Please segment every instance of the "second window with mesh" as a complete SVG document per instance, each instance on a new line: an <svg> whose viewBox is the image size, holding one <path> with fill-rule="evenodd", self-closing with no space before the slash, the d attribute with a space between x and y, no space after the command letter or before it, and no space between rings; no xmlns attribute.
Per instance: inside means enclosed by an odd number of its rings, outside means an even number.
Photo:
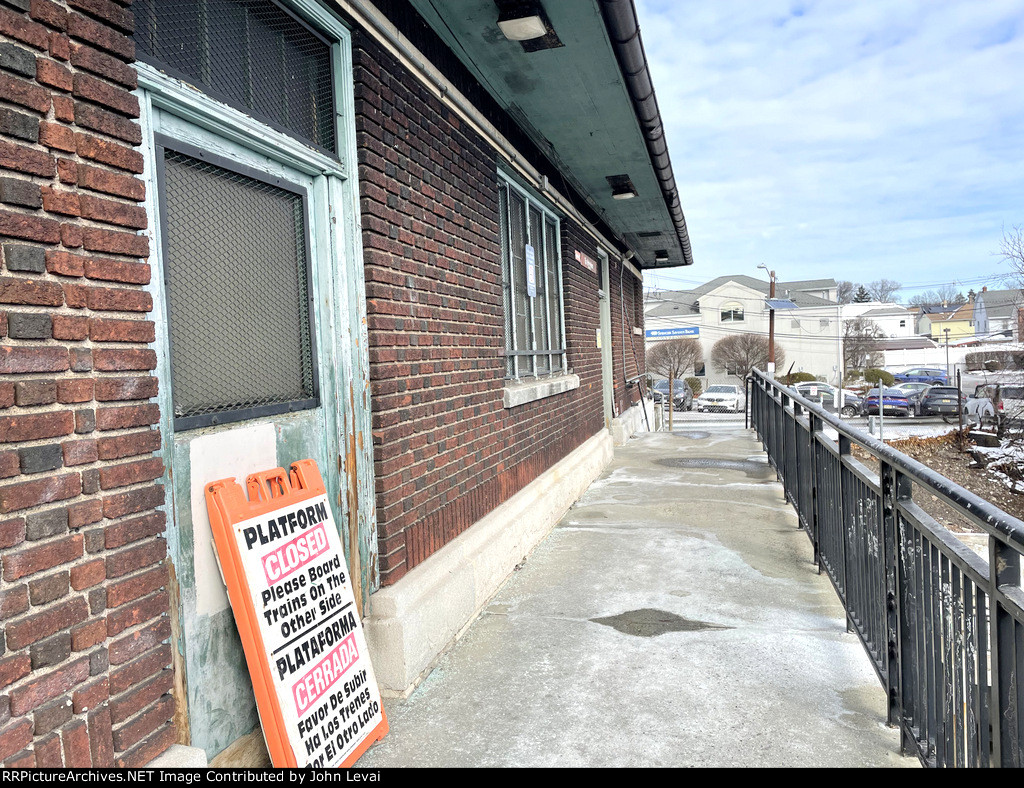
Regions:
<svg viewBox="0 0 1024 788"><path fill-rule="evenodd" d="M499 186L500 222L503 270L506 359L506 377L510 379L528 379L564 373L566 368L558 218L539 202L503 179Z"/></svg>
<svg viewBox="0 0 1024 788"><path fill-rule="evenodd" d="M305 193L299 189L193 151L163 149L162 229L164 240L175 429L181 430L318 406L318 398L310 294L309 251Z"/></svg>

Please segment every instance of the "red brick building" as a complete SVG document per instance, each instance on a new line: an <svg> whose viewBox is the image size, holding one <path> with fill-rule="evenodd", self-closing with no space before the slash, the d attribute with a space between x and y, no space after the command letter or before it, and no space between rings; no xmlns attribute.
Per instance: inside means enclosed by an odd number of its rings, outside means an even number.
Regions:
<svg viewBox="0 0 1024 788"><path fill-rule="evenodd" d="M250 684L213 554L202 484L312 457L320 464L341 527L383 691L408 692L509 573L607 463L613 432L621 439L644 423L637 379L643 372L642 268L688 264L691 252L630 0L533 4L524 21L520 4L483 0L461 3L389 0L0 0L0 619L0 761L6 766L142 765L176 743L197 746L216 762L243 762L236 743L259 726Z"/></svg>

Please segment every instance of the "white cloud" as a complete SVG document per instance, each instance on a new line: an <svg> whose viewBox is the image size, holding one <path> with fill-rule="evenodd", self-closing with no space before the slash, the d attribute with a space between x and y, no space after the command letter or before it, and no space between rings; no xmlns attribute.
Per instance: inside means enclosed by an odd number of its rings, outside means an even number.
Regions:
<svg viewBox="0 0 1024 788"><path fill-rule="evenodd" d="M914 285L968 279L1004 270L995 256L1004 228L1024 222L1024 0L861 0L789 2L782 0L637 0L638 12L694 249L695 267L675 272L683 280L706 280L724 273L751 273L764 262L786 279L832 276L866 282L886 276ZM658 283L670 287L672 275L658 274Z"/></svg>

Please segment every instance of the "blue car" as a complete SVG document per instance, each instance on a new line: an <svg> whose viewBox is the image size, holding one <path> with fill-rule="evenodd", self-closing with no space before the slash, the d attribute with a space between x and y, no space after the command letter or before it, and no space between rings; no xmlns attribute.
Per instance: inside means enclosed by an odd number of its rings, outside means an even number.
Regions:
<svg viewBox="0 0 1024 788"><path fill-rule="evenodd" d="M882 404L885 414L890 414L907 417L913 415L914 409L904 392L894 388L886 388L883 395ZM862 406L864 415L878 415L879 409L879 389L875 388L869 391L863 401Z"/></svg>
<svg viewBox="0 0 1024 788"><path fill-rule="evenodd" d="M897 383L926 383L932 385L949 385L949 378L945 370L937 368L912 368L899 373L894 374L894 378Z"/></svg>

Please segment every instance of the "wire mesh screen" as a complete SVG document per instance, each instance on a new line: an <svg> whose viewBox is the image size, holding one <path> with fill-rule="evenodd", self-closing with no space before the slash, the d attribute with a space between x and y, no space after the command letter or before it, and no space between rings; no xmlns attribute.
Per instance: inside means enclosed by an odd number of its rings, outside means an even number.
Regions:
<svg viewBox="0 0 1024 788"><path fill-rule="evenodd" d="M214 95L249 111L331 152L336 149L331 45L271 0L135 0L132 7L135 17L135 40L139 57L181 75Z"/></svg>
<svg viewBox="0 0 1024 788"><path fill-rule="evenodd" d="M317 405L310 315L304 199L300 195L168 149L164 157L165 259L171 342L172 385L176 428L182 429Z"/></svg>

